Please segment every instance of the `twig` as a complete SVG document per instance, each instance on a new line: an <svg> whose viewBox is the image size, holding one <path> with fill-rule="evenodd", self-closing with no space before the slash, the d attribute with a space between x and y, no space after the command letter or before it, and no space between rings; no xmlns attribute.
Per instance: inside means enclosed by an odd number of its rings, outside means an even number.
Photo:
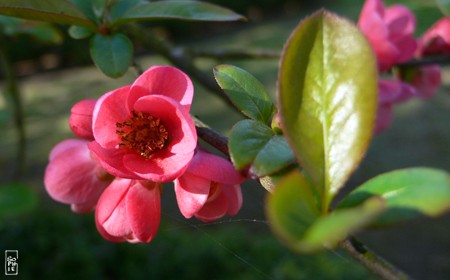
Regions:
<svg viewBox="0 0 450 280"><path fill-rule="evenodd" d="M229 157L228 141L226 137L215 131L198 119L194 117L194 119L196 126L196 130L199 137L212 146L224 154Z"/></svg>
<svg viewBox="0 0 450 280"><path fill-rule="evenodd" d="M6 98L10 100L12 106L13 114L14 121L16 129L18 143L17 148L17 162L18 166L14 173L14 178L19 179L23 173L25 168L26 148L26 134L24 122L23 109L21 96L17 82L15 74L14 75L13 65L9 58L7 47L6 38L0 33L0 60L4 71L6 84L5 87L5 94Z"/></svg>
<svg viewBox="0 0 450 280"><path fill-rule="evenodd" d="M450 64L450 55L445 55L447 56L430 56L424 57L420 59L414 59L404 63L398 64L397 65L398 67L403 68L419 66L423 66L431 64L439 64L441 65Z"/></svg>
<svg viewBox="0 0 450 280"><path fill-rule="evenodd" d="M343 241L340 245L342 249L343 249L364 266L370 271L374 274L386 280L402 280L411 279L410 277L367 248L363 243L359 241L352 237L351 237Z"/></svg>

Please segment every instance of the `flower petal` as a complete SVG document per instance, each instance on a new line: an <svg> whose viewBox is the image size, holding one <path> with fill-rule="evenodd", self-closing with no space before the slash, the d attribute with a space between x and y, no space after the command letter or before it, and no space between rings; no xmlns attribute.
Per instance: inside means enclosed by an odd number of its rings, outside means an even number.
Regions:
<svg viewBox="0 0 450 280"><path fill-rule="evenodd" d="M136 101L134 105L134 110L141 112L149 113L151 115L160 119L168 131L170 139L170 143L167 149L173 153L189 153L194 150L197 144L197 136L194 122L188 113L182 109L180 105L172 99L159 95L155 95L151 96L145 96Z"/></svg>
<svg viewBox="0 0 450 280"><path fill-rule="evenodd" d="M131 115L125 104L129 92L130 86L126 86L105 94L98 100L94 109L93 118L93 132L95 140L104 148L110 149L116 147L120 141L120 137L116 134L116 123L124 121L130 117Z"/></svg>
<svg viewBox="0 0 450 280"><path fill-rule="evenodd" d="M191 174L187 172L179 178L174 182L174 187L178 206L182 215L186 218L190 218L201 209L206 202L209 194L211 185L211 181Z"/></svg>
<svg viewBox="0 0 450 280"><path fill-rule="evenodd" d="M188 172L197 176L211 180L219 183L231 185L238 184L242 182L244 178L237 172L233 166L230 161L216 155L199 150L195 155L192 161L189 165Z"/></svg>
<svg viewBox="0 0 450 280"><path fill-rule="evenodd" d="M136 101L140 98L147 95L161 95L169 97L180 103L187 112L188 110L189 112L193 97L193 84L186 74L176 68L169 66L155 66L150 68L141 75L137 79L133 84L130 91L130 95L127 103L129 108L133 108Z"/></svg>
<svg viewBox="0 0 450 280"><path fill-rule="evenodd" d="M227 215L233 216L237 214L242 206L243 202L241 187L240 185L224 185L222 189L222 190L226 196L227 197L228 205Z"/></svg>
<svg viewBox="0 0 450 280"><path fill-rule="evenodd" d="M206 203L201 210L196 213L195 216L198 219L205 222L209 222L214 221L226 215L228 208L228 203L226 195L222 192L215 199Z"/></svg>
<svg viewBox="0 0 450 280"><path fill-rule="evenodd" d="M86 99L79 102L74 105L71 109L71 114L69 120L69 124L70 128L75 135L81 138L88 140L93 140L94 138L92 129L92 125L93 111L97 100L90 99Z"/></svg>
<svg viewBox="0 0 450 280"><path fill-rule="evenodd" d="M131 187L126 199L126 207L128 215L129 224L135 238L142 242L150 242L156 234L159 228L161 211L160 202L160 185L150 182L142 182L136 181Z"/></svg>
<svg viewBox="0 0 450 280"><path fill-rule="evenodd" d="M132 170L134 174L142 179L144 179L156 182L168 182L173 180L182 175L188 167L189 162L191 161L194 154L194 151L184 154L173 154L166 150L162 150L154 154L153 153L152 158L146 159L139 155L135 154L128 154L124 155L123 160L124 165L128 170Z"/></svg>

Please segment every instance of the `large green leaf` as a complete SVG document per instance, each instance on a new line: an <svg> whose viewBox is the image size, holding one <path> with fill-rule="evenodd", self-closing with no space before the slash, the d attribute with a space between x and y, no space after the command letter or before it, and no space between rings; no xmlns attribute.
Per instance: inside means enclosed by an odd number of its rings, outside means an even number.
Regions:
<svg viewBox="0 0 450 280"><path fill-rule="evenodd" d="M266 211L270 226L274 231L288 246L292 247L296 246L302 239L306 231L316 220L320 215L320 211L311 189L306 179L297 171L293 171L279 181L274 189L273 193L267 196Z"/></svg>
<svg viewBox="0 0 450 280"><path fill-rule="evenodd" d="M366 151L372 135L377 103L377 73L376 62L370 46L356 26L348 21L326 11L320 11L303 21L293 32L283 51L280 65L278 89L279 104L285 135L296 156L314 183L323 200L322 211L326 212L332 199L348 178L351 173L357 166Z"/></svg>
<svg viewBox="0 0 450 280"><path fill-rule="evenodd" d="M160 1L158 2L148 2L131 8L124 14L119 17L113 24L116 25L122 24L130 21L143 20L168 19L172 19L196 21L230 21L243 20L244 17L228 9L208 3L195 1Z"/></svg>
<svg viewBox="0 0 450 280"><path fill-rule="evenodd" d="M344 208L353 207L362 203L373 196L380 196L386 201L387 211L373 225L378 226L385 225L410 219L423 215L436 216L450 210L450 176L447 172L440 170L428 168L409 168L406 169L394 171L380 175L368 181L353 191L339 204L338 208Z"/></svg>
<svg viewBox="0 0 450 280"><path fill-rule="evenodd" d="M77 7L68 1L64 0L2 0L0 3L0 14L10 16L27 19L63 24L76 25L87 27L93 29L96 27L95 23L87 18Z"/></svg>
<svg viewBox="0 0 450 280"><path fill-rule="evenodd" d="M214 74L217 82L224 91L228 97L241 112L248 117L266 124L270 121L273 111L273 104L268 93L266 91L264 87L256 78L246 71L235 66L229 65L220 65L214 68Z"/></svg>
<svg viewBox="0 0 450 280"><path fill-rule="evenodd" d="M28 186L22 184L16 183L8 183L0 186L0 221L4 218L25 213L32 210L37 204L38 200L37 192Z"/></svg>
<svg viewBox="0 0 450 280"><path fill-rule="evenodd" d="M90 53L95 65L105 74L110 77L115 78L122 76L127 70L132 63L133 53L133 47L131 41L125 35L118 33L111 35L106 35L96 34L91 40Z"/></svg>
<svg viewBox="0 0 450 280"><path fill-rule="evenodd" d="M438 6L441 10L446 16L450 17L450 0L435 0Z"/></svg>
<svg viewBox="0 0 450 280"><path fill-rule="evenodd" d="M236 169L240 171L249 168L250 174L259 177L270 175L296 163L296 161L283 136L275 135L271 128L255 120L244 120L239 122L232 128L229 139L229 147L231 159Z"/></svg>

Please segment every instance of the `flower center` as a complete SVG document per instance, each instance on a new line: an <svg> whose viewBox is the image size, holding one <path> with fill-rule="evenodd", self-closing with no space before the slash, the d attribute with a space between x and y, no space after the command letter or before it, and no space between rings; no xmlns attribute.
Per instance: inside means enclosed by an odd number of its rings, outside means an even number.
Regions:
<svg viewBox="0 0 450 280"><path fill-rule="evenodd" d="M118 147L124 147L132 150L144 157L148 158L155 152L161 149L165 146L168 139L168 133L165 127L159 118L154 117L147 113L137 112L133 110L131 118L123 122L116 122L116 133L120 136L121 140Z"/></svg>

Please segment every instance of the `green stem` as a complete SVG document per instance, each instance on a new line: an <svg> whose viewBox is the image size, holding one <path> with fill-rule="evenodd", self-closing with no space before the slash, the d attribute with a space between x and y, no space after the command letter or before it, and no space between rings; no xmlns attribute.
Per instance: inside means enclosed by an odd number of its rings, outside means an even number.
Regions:
<svg viewBox="0 0 450 280"><path fill-rule="evenodd" d="M10 101L13 111L14 124L15 124L18 142L17 149L17 162L18 166L15 172L14 176L16 179L20 178L23 173L25 168L26 148L26 136L24 120L22 101L16 77L14 73L13 65L9 58L8 54L6 38L0 33L0 59L4 72L6 84L5 87L5 93L6 99Z"/></svg>
<svg viewBox="0 0 450 280"><path fill-rule="evenodd" d="M385 280L406 280L411 278L403 272L395 267L379 256L370 250L361 242L352 237L347 239L342 242L340 247L344 250L374 274Z"/></svg>

